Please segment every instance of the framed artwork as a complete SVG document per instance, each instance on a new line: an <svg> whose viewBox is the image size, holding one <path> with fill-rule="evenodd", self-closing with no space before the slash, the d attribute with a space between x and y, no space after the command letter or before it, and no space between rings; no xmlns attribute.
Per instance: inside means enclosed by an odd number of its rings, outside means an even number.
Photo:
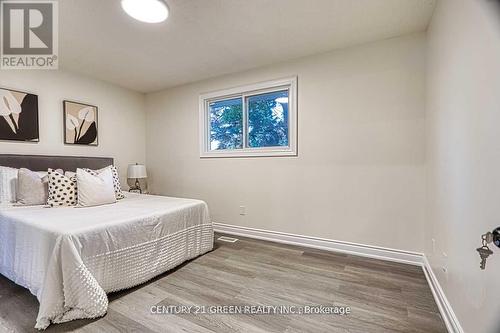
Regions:
<svg viewBox="0 0 500 333"><path fill-rule="evenodd" d="M38 106L38 96L33 94L9 89L0 88L0 140L18 141L39 142L39 129Z"/></svg>
<svg viewBox="0 0 500 333"><path fill-rule="evenodd" d="M63 102L64 108L64 144L70 144L97 146L98 144L98 108L95 106L66 100Z"/></svg>

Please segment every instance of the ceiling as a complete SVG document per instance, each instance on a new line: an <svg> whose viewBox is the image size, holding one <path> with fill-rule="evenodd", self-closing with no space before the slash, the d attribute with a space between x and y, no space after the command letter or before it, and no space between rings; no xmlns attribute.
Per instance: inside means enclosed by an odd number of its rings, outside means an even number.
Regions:
<svg viewBox="0 0 500 333"><path fill-rule="evenodd" d="M121 9L120 0L59 0L59 32L60 68L97 78L141 92L151 92L174 86L207 78L245 70L348 46L402 35L425 30L431 18L436 0L167 0L170 10L170 18L161 24L147 24L132 19Z"/></svg>

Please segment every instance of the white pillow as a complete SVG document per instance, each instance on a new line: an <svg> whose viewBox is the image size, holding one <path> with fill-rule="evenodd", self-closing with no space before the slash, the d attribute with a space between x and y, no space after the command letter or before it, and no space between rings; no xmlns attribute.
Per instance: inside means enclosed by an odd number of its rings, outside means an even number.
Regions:
<svg viewBox="0 0 500 333"><path fill-rule="evenodd" d="M0 203L11 203L16 201L16 195L17 179L18 169L8 167L0 166Z"/></svg>
<svg viewBox="0 0 500 333"><path fill-rule="evenodd" d="M66 171L64 172L64 176L65 176L69 178L75 177L76 175L76 173L71 171Z"/></svg>
<svg viewBox="0 0 500 333"><path fill-rule="evenodd" d="M48 195L48 179L47 172L34 172L30 170L25 168L18 169L17 186L17 203L21 205L42 205L47 203Z"/></svg>
<svg viewBox="0 0 500 333"><path fill-rule="evenodd" d="M109 168L112 170L114 186L116 198L118 200L125 198L125 197L121 189L121 186L118 173L117 167L113 165L111 165L104 168L97 170L93 170L86 168L84 169L92 174L101 173L104 169Z"/></svg>
<svg viewBox="0 0 500 333"><path fill-rule="evenodd" d="M76 173L78 192L78 207L87 207L108 204L116 202L112 171L108 168L104 170L96 175L93 175L83 169L78 168Z"/></svg>

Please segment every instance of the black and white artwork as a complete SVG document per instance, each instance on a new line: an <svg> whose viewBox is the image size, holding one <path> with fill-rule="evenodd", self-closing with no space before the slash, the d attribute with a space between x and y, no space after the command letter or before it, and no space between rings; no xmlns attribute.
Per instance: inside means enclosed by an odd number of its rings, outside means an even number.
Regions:
<svg viewBox="0 0 500 333"><path fill-rule="evenodd" d="M0 140L39 142L38 100L38 96L33 94L8 89L0 88Z"/></svg>
<svg viewBox="0 0 500 333"><path fill-rule="evenodd" d="M97 125L98 113L98 108L95 106L69 101L64 101L64 140L65 144L72 144L96 146L98 145L98 129Z"/></svg>

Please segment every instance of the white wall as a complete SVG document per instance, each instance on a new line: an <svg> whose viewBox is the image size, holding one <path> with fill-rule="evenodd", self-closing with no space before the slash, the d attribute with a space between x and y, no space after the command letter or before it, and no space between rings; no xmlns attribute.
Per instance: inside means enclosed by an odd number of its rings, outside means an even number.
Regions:
<svg viewBox="0 0 500 333"><path fill-rule="evenodd" d="M440 0L436 9L428 32L427 75L427 92L428 210L425 245L427 254L435 272L465 331L473 333L500 332L500 249L491 247L496 253L488 260L486 272L479 269L479 256L475 250L480 244L480 235L500 225L500 27L498 23L500 12L486 5L486 1L470 0ZM436 252L432 251L432 238L436 239ZM447 277L442 270L442 266L448 267ZM448 260L443 257L443 252L447 254Z"/></svg>
<svg viewBox="0 0 500 333"><path fill-rule="evenodd" d="M425 34L417 34L305 58L300 60L195 83L148 95L146 99L147 117L147 163L150 176L150 189L154 192L168 195L200 198L208 202L213 220L217 222L382 246L400 249L423 251L423 239L425 180L424 153L424 74ZM298 74L299 133L299 157L199 159L198 99L199 93L284 77ZM239 216L239 205L247 206L247 216Z"/></svg>
<svg viewBox="0 0 500 333"><path fill-rule="evenodd" d="M0 72L0 87L19 90L37 94L39 101L39 121L40 143L27 143L0 141L0 153L64 155L79 156L102 156L115 158L115 164L119 167L122 180L126 185L126 168L129 163L145 162L145 126L144 95L121 88L104 82L75 75L62 71L27 70L19 71L9 71L5 70ZM63 134L63 103L64 99L86 102L99 107L99 146L95 147L72 145L64 145Z"/></svg>
<svg viewBox="0 0 500 333"><path fill-rule="evenodd" d="M151 191L161 194L200 198L208 202L214 221L224 223L425 252L463 327L466 332L497 332L500 328L498 296L500 292L500 249L489 259L486 272L478 270L479 258L475 250L481 234L500 225L498 202L500 198L500 36L499 13L478 0L439 0L428 33L391 39L182 86L146 96L133 92L99 81L59 71L1 71L0 86L39 94L40 144L0 142L0 153L51 154L114 157L124 179L127 163L147 161ZM299 157L199 159L198 97L201 93L297 74L299 81ZM63 145L62 99L78 100L99 106L99 147ZM239 216L240 205L247 206L247 216Z"/></svg>

